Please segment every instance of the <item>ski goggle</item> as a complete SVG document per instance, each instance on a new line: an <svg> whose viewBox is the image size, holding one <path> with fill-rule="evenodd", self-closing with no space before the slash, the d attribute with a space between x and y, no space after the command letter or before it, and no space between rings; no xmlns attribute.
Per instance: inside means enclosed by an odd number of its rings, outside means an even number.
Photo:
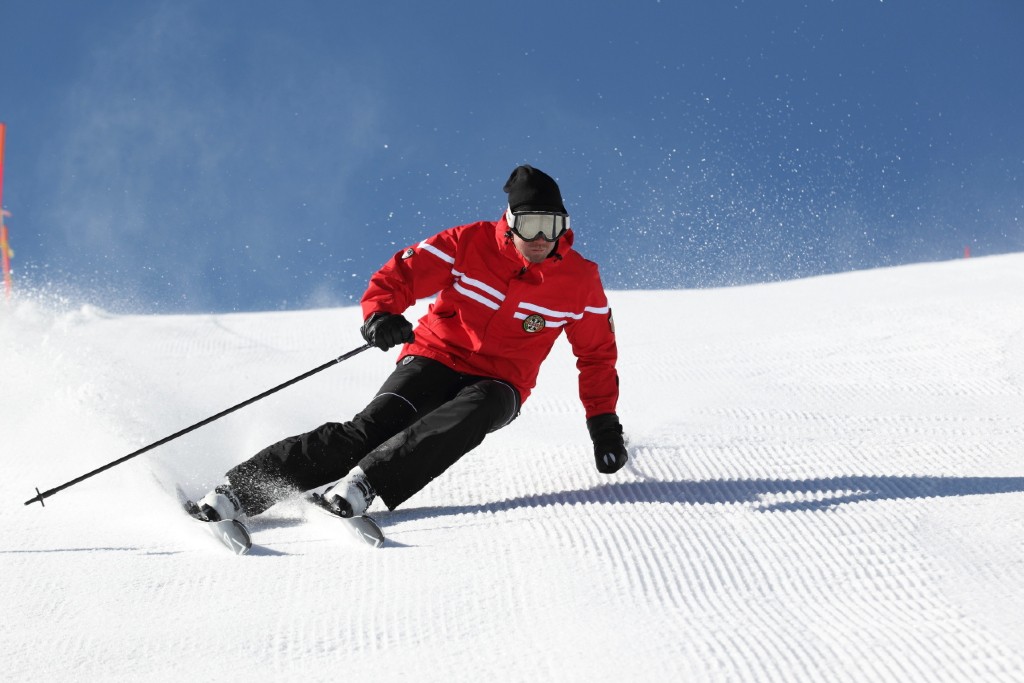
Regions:
<svg viewBox="0 0 1024 683"><path fill-rule="evenodd" d="M506 220L512 232L527 242L542 239L549 242L553 242L560 238L569 228L570 222L568 214L537 211L522 211L513 213L509 207L506 212Z"/></svg>

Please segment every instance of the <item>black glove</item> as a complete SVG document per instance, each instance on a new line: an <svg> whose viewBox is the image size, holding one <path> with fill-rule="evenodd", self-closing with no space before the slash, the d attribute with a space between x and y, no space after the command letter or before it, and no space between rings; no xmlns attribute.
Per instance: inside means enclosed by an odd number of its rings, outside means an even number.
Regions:
<svg viewBox="0 0 1024 683"><path fill-rule="evenodd" d="M370 344L385 351L401 343L413 342L414 337L412 324L401 314L378 312L370 315L360 329L363 338Z"/></svg>
<svg viewBox="0 0 1024 683"><path fill-rule="evenodd" d="M596 464L598 471L605 474L610 474L616 472L624 466L628 459L628 454L625 446L622 427L616 414L610 413L592 417L587 420L587 427L594 445L594 452Z"/></svg>

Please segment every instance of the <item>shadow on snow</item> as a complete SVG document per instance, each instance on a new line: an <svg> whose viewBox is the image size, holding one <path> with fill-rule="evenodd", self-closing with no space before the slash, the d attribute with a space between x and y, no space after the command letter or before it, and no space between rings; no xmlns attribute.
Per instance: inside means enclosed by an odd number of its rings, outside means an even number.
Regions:
<svg viewBox="0 0 1024 683"><path fill-rule="evenodd" d="M659 503L699 505L720 504L748 505L758 511L822 511L853 503L872 501L952 497L1024 492L1024 477L861 476L804 479L754 479L687 481L647 481L609 484L588 489L531 495L500 501L471 505L410 508L381 514L389 523L438 516L494 512L564 505L597 505L627 503Z"/></svg>

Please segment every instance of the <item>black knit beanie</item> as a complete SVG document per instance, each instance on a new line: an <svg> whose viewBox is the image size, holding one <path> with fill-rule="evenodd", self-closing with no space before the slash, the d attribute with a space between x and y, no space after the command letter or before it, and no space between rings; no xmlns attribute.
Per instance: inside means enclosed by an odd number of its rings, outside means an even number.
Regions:
<svg viewBox="0 0 1024 683"><path fill-rule="evenodd" d="M559 188L555 180L545 173L529 165L522 165L515 168L503 188L508 195L508 205L514 211L545 211L567 213L562 200Z"/></svg>

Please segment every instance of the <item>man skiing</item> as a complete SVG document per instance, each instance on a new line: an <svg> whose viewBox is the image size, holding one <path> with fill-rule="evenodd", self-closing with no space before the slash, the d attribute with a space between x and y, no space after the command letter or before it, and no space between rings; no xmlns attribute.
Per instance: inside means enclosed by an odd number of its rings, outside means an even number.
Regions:
<svg viewBox="0 0 1024 683"><path fill-rule="evenodd" d="M212 521L258 514L291 495L337 482L323 494L323 502L340 517L360 516L378 495L390 510L400 505L483 441L486 435L511 423L535 385L540 366L560 333L565 333L578 360L579 390L599 472L612 474L624 466L628 457L616 408L618 396L617 355L613 322L597 267L572 249L573 235L557 182L540 170L524 164L514 169L503 190L508 194L508 209L498 221L473 223L450 228L396 254L372 276L361 302L364 318L361 334L368 343L385 351L404 343L396 368L364 410L346 423L327 423L310 432L278 441L227 472L227 482L198 501L201 514ZM402 314L418 299L438 295L415 328Z"/></svg>

